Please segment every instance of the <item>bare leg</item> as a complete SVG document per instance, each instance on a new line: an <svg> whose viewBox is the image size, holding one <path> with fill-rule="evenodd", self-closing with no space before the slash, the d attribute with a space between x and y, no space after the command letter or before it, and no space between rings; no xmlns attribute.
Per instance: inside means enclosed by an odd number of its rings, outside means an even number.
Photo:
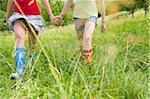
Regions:
<svg viewBox="0 0 150 99"><path fill-rule="evenodd" d="M92 36L95 29L95 23L91 21L87 21L85 24L85 27L83 37L83 48L82 55L83 63L86 64L91 64L92 62Z"/></svg>
<svg viewBox="0 0 150 99"><path fill-rule="evenodd" d="M29 45L31 53L33 52L34 53L36 46L36 38L34 34L33 35L33 31L29 30L28 38L29 40ZM38 32L37 32L34 30L36 34L36 36L38 36Z"/></svg>
<svg viewBox="0 0 150 99"><path fill-rule="evenodd" d="M92 36L95 29L95 23L91 21L87 21L85 25L84 35L83 42L83 47L84 49L88 49L92 48Z"/></svg>
<svg viewBox="0 0 150 99"><path fill-rule="evenodd" d="M75 22L74 21L76 31L79 44L79 47L81 51L83 48L83 36L84 28L86 20L84 19L76 19Z"/></svg>
<svg viewBox="0 0 150 99"><path fill-rule="evenodd" d="M23 21L21 20L17 20L14 25L14 29L16 42L16 47L24 47L25 43L25 32L26 32L25 28L23 24Z"/></svg>
<svg viewBox="0 0 150 99"><path fill-rule="evenodd" d="M25 43L25 34L26 30L23 24L23 21L21 20L17 20L14 24L14 28L16 43L15 55L16 63L16 72L14 73L12 73L11 78L13 80L23 75L24 74L25 60L26 62L25 56L25 52L26 52L24 47Z"/></svg>
<svg viewBox="0 0 150 99"><path fill-rule="evenodd" d="M28 64L31 68L33 61L35 57L36 43L37 40L36 40L36 36L38 36L38 32L34 29L34 27L31 26L28 26L28 24L25 22L25 24L28 29L28 40L29 40ZM30 29L33 28L33 29ZM36 33L34 34L34 33ZM35 35L37 35L35 36Z"/></svg>

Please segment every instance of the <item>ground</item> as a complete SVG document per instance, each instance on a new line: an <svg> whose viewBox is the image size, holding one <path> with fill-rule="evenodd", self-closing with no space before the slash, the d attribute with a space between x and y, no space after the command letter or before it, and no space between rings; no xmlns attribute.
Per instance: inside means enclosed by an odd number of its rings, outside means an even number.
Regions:
<svg viewBox="0 0 150 99"><path fill-rule="evenodd" d="M22 80L23 81L11 81L9 78L10 74L15 70L15 64L14 59L12 56L12 52L14 48L14 39L12 34L7 31L0 33L0 98L3 99L15 98L17 99L36 98L41 99L39 98L61 99L59 98L70 99L110 99L144 99L148 98L149 66L149 55L148 57L149 49L149 19L144 17L143 12L137 12L136 16L133 20L130 15L110 18L111 16L107 17L107 29L106 33L100 33L100 26L99 22L96 30L93 37L93 65L91 66L82 65L75 32L72 25L56 28L58 27L49 27L45 34L40 35L40 41L42 44L37 44L37 57L32 67L27 66L26 70L26 74ZM28 51L28 45L26 42L26 48ZM43 53L42 47L45 51Z"/></svg>

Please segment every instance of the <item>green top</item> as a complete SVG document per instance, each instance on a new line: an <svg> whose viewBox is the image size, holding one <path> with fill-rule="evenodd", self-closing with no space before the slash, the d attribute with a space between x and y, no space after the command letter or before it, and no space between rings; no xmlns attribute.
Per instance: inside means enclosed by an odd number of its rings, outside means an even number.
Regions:
<svg viewBox="0 0 150 99"><path fill-rule="evenodd" d="M80 18L89 18L90 16L94 16L98 17L98 11L97 4L97 0L75 0L74 4L75 2L75 4L73 17Z"/></svg>

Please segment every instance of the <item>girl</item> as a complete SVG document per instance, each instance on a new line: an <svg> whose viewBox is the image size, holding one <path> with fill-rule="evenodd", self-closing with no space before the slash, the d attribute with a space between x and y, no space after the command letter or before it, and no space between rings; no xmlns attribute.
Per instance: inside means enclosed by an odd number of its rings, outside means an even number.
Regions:
<svg viewBox="0 0 150 99"><path fill-rule="evenodd" d="M105 32L106 27L105 14L105 7L104 0L75 0L74 3L74 12L73 16L75 27L75 31L76 29L77 36L79 43L80 48L82 52L82 58L84 63L87 64L91 64L92 60L92 36L95 29L98 17L98 11L100 11L102 17L101 30L103 32ZM62 11L59 16L55 17L58 23L59 21L60 23L60 19L62 19L66 13L69 7L73 4L73 0L67 0Z"/></svg>
<svg viewBox="0 0 150 99"><path fill-rule="evenodd" d="M12 73L11 78L13 80L19 77L23 76L24 72L25 62L26 61L25 58L26 51L25 46L25 35L26 31L29 31L29 35L30 39L29 40L30 44L30 48L33 49L34 49L35 41L36 43L35 37L32 32L32 31L29 27L28 23L32 26L36 33L37 34L44 31L43 23L41 15L40 16L41 12L40 11L36 0L8 0L7 12L6 17L6 22L8 27L15 33L15 37L16 43L15 50L16 68L16 72L14 73ZM54 18L54 17L51 10L48 0L41 0L51 20L55 19ZM33 57L30 53L29 58L29 62L32 61L32 57ZM14 12L11 16L11 14L14 9Z"/></svg>

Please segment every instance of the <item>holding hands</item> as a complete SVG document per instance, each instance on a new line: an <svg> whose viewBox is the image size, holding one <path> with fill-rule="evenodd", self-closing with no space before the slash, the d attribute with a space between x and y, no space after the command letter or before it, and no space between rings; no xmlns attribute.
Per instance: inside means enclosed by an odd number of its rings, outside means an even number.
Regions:
<svg viewBox="0 0 150 99"><path fill-rule="evenodd" d="M57 26L59 26L61 21L63 18L60 14L59 16L55 16L52 21L53 21L53 24Z"/></svg>

